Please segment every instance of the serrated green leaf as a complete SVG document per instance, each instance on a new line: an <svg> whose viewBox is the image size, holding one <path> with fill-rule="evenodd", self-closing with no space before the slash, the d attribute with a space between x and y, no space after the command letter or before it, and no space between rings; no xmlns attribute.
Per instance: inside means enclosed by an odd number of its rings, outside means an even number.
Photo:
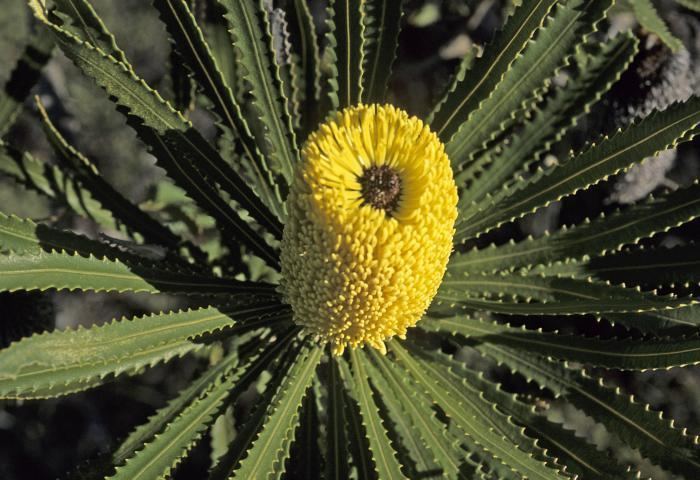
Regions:
<svg viewBox="0 0 700 480"><path fill-rule="evenodd" d="M200 349L204 344L193 341L198 337L239 326L245 328L268 323L283 311L279 303L269 302L259 304L221 309L209 308L152 315L129 320L125 319L87 329L59 331L35 335L21 340L0 352L0 397L34 399L64 395L94 387L114 376L139 373L142 369Z"/></svg>
<svg viewBox="0 0 700 480"><path fill-rule="evenodd" d="M492 149L482 155L455 176L455 180L458 185L463 185L466 180L471 181L460 196L461 211L472 207L471 203L481 200L485 195L499 188L506 181L510 179L515 171L527 169L526 162L538 161L543 153L549 150L551 144L561 139L565 132L577 124L579 118L590 110L590 107L600 99L627 69L637 51L638 40L631 33L619 35L601 45L596 45L590 53L578 55L576 59L576 72L571 74L565 86L555 90L542 109L535 110L533 118L525 123L522 129L505 144L496 150ZM477 173L484 169L478 179L474 179Z"/></svg>
<svg viewBox="0 0 700 480"><path fill-rule="evenodd" d="M561 478L555 470L549 468L541 461L533 457L533 453L529 452L533 447L532 442L512 443L511 438L518 436L521 440L526 437L509 421L503 421L503 416L493 409L491 404L483 399L476 390L464 383L457 388L443 376L447 372L436 370L430 363L413 356L395 341L390 341L390 349L403 367L421 387L445 412L465 434L471 437L486 449L495 463L503 463L516 472L531 479L548 478L554 479Z"/></svg>
<svg viewBox="0 0 700 480"><path fill-rule="evenodd" d="M438 104L428 119L432 129L445 141L450 139L457 131L459 127L501 81L504 75L536 32L544 23L549 11L557 1L551 0L536 0L519 7L507 21L504 28L485 49L484 54L475 61L469 75L455 85Z"/></svg>
<svg viewBox="0 0 700 480"><path fill-rule="evenodd" d="M268 17L272 48L278 67L278 71L283 91L283 95L295 134L301 128L302 120L302 114L301 110L303 97L303 72L299 57L293 52L289 27L289 23L287 19L287 12L281 8L276 8L272 0L263 0L263 7L266 11Z"/></svg>
<svg viewBox="0 0 700 480"><path fill-rule="evenodd" d="M262 428L246 453L239 466L234 470L234 476L238 478L259 478L263 479L280 478L284 470L284 463L288 456L291 443L293 438L299 411L302 401L313 379L317 367L321 359L323 351L319 346L310 347L307 345L302 348L283 380L280 387L267 410Z"/></svg>
<svg viewBox="0 0 700 480"><path fill-rule="evenodd" d="M436 353L431 356L443 363L474 386L490 401L498 405L499 409L512 416L518 423L527 427L527 432L531 435L536 435L538 445L546 448L548 456L555 452L558 461L562 458L567 459L565 472L583 475L587 478L597 478L609 480L614 480L622 478L638 478L629 473L629 468L615 463L614 459L607 452L598 450L595 446L587 443L585 439L577 437L573 431L566 430L563 425L552 423L541 413L536 413L535 406L519 400L517 395L503 391L499 385L487 380L483 374L469 369L465 364L458 362L451 357Z"/></svg>
<svg viewBox="0 0 700 480"><path fill-rule="evenodd" d="M346 383L346 386L360 408L362 423L365 430L372 456L373 466L379 478L406 478L401 470L401 466L392 447L377 406L374 400L372 390L369 383L367 368L368 359L363 352L357 349L350 349L350 356L352 363L353 383Z"/></svg>
<svg viewBox="0 0 700 480"><path fill-rule="evenodd" d="M700 363L700 337L678 337L643 339L609 339L543 332L524 328L517 328L482 319L462 316L458 317L434 319L424 318L419 325L422 329L461 335L474 342L487 342L527 351L536 354L598 367L631 370L663 369Z"/></svg>
<svg viewBox="0 0 700 480"><path fill-rule="evenodd" d="M326 34L329 69L331 73L328 79L328 89L333 111L356 105L360 101L362 94L364 71L363 48L365 26L362 21L362 6L363 0L329 0L329 16L327 20L328 30Z"/></svg>
<svg viewBox="0 0 700 480"><path fill-rule="evenodd" d="M150 148L172 178L216 220L224 232L224 241L232 243L232 248L237 248L239 240L273 267L278 265L277 253L227 204L206 176L211 175L219 182L226 182L238 192L234 198L254 217L264 206L242 179L232 172L226 163L181 114L177 112L143 81L134 74L131 68L62 29L47 18L40 0L30 0L30 4L37 18L47 26L66 55L89 77L105 89L140 137Z"/></svg>
<svg viewBox="0 0 700 480"><path fill-rule="evenodd" d="M275 162L270 166L276 173L281 174L289 185L299 154L290 116L284 96L284 90L279 74L279 68L273 52L268 14L262 6L262 0L253 0L245 2L229 0L216 0L225 10L225 16L229 23L230 31L234 41L236 60L244 70L242 74L250 86L251 103L264 127L264 131L255 132L257 143L268 157Z"/></svg>
<svg viewBox="0 0 700 480"><path fill-rule="evenodd" d="M554 266L544 265L534 268L532 272L543 273L547 275L554 269L557 276L589 276L613 283L640 287L646 291L661 286L676 286L683 288L700 283L700 251L696 245L692 244L670 248L661 247L641 249L634 251L616 253L580 261L570 261Z"/></svg>
<svg viewBox="0 0 700 480"><path fill-rule="evenodd" d="M58 156L63 166L73 172L78 181L103 207L111 212L113 217L129 228L129 230L137 232L142 235L146 241L175 250L184 242L168 229L148 215L118 192L105 180L100 176L96 167L84 156L69 144L52 123L38 96L35 101L40 114L46 135ZM192 244L187 247L201 258L205 258L204 253Z"/></svg>
<svg viewBox="0 0 700 480"><path fill-rule="evenodd" d="M667 25L657 12L651 0L634 0L629 2L638 21L644 29L657 35L662 42L674 52L678 51L683 47L683 43L670 32Z"/></svg>
<svg viewBox="0 0 700 480"><path fill-rule="evenodd" d="M41 71L50 58L53 50L53 42L51 38L40 33L34 33L30 37L21 56L12 70L10 77L0 94L0 138L8 132L22 108L22 104L39 79Z"/></svg>
<svg viewBox="0 0 700 480"><path fill-rule="evenodd" d="M200 86L214 105L215 110L224 123L233 133L234 141L239 143L256 190L267 206L276 212L278 216L282 216L281 198L270 175L266 159L259 150L254 137L233 93L232 86L228 84L219 67L218 63L194 18L185 0L154 0L153 4L157 9L170 34L175 41L174 48L179 52L197 79ZM270 214L265 218L266 226L276 237L280 239L282 227L277 217Z"/></svg>
<svg viewBox="0 0 700 480"><path fill-rule="evenodd" d="M230 354L215 366L207 370L204 374L166 406L161 409L143 425L130 435L113 457L113 461L118 465L128 458L123 466L118 468L111 478L132 480L138 479L167 478L172 470L201 437L205 430L230 401L246 390L254 379L259 375L291 337L288 333L283 336L271 346L263 347L249 356L240 364L237 359L237 352Z"/></svg>
<svg viewBox="0 0 700 480"><path fill-rule="evenodd" d="M318 36L311 11L307 0L293 0L288 3L287 9L289 20L289 30L292 40L292 47L300 59L304 82L304 91L302 109L304 113L302 135L313 128L318 120L316 117L317 105L321 98L321 87L320 50Z"/></svg>
<svg viewBox="0 0 700 480"><path fill-rule="evenodd" d="M223 374L228 374L235 368L241 369L240 364L236 362L236 354L231 354L215 365L207 370L199 377L193 381L175 397L149 417L147 422L139 426L133 431L129 435L112 455L112 463L116 466L121 465L141 449L168 425L189 405L209 389L214 381ZM248 367L249 363L243 363L244 367Z"/></svg>
<svg viewBox="0 0 700 480"><path fill-rule="evenodd" d="M570 55L577 44L584 42L587 36L596 30L596 23L603 18L613 0L576 0L558 4L554 8L553 16L537 33L536 37L513 63L504 75L502 80L468 117L446 144L446 151L454 167L472 159L474 154L492 140L509 125L513 124L518 112L529 99L536 98L547 86L546 82L560 68L568 64Z"/></svg>
<svg viewBox="0 0 700 480"><path fill-rule="evenodd" d="M372 382L376 381L377 375L381 375L389 388L382 391L383 397L387 402L393 402L394 406L388 411L398 417L408 416L411 427L406 429L406 437L411 436L415 432L415 438L404 438L405 442L415 442L420 444L415 448L428 450L429 461L434 461L442 471L440 473L448 478L456 478L465 479L470 478L461 471L462 466L467 460L467 454L446 436L446 426L438 421L432 410L430 400L419 391L399 369L395 363L383 356L372 352L374 360L378 366L379 372L372 376ZM431 470L423 471L419 470L418 474L425 474ZM429 463L425 466L429 468L433 465Z"/></svg>
<svg viewBox="0 0 700 480"><path fill-rule="evenodd" d="M693 298L679 297L673 295L661 296L656 294L594 281L590 279L527 276L512 273L511 275L477 275L462 277L448 277L444 279L436 298L440 301L468 308L480 309L507 314L543 315L562 314L613 313L640 312L678 308L698 303Z"/></svg>
<svg viewBox="0 0 700 480"><path fill-rule="evenodd" d="M0 255L0 291L39 290L55 289L60 290L69 290L159 293L180 293L186 295L219 295L234 296L251 295L274 296L275 286L256 282L247 282L198 274L190 271L164 268L150 263L130 263L91 256L84 257L77 253L54 252L49 253L43 252L23 255L14 254Z"/></svg>
<svg viewBox="0 0 700 480"><path fill-rule="evenodd" d="M361 96L363 103L374 103L383 104L385 101L393 64L396 58L396 52L403 13L403 0L366 0L361 3L363 28L363 74L362 79L363 83Z"/></svg>
<svg viewBox="0 0 700 480"><path fill-rule="evenodd" d="M700 122L700 98L693 97L688 101L671 105L666 110L657 112L593 146L562 164L536 175L514 188L509 187L500 192L481 210L462 220L457 228L457 238L465 238L488 232L504 223L520 217L552 202L595 184L627 168L639 161L694 137L699 132L697 127Z"/></svg>
<svg viewBox="0 0 700 480"><path fill-rule="evenodd" d="M167 422L159 426L158 433L144 439L144 443L136 445L123 466L117 468L115 473L107 478L128 480L166 478L188 452L198 441L223 408L226 398L232 394L231 390L235 387L249 364L237 365L234 358L230 356L223 360L219 366L210 369L171 403L159 412L154 418L167 417Z"/></svg>
<svg viewBox="0 0 700 480"><path fill-rule="evenodd" d="M651 461L674 472L689 474L691 478L695 476L700 468L697 452L698 438L685 435L683 431L673 428L673 424L646 405L634 402L632 397L619 394L619 390L610 389L593 380L558 363L554 363L523 352L517 352L509 348L487 343L477 344L475 348L498 361L506 364L509 368L535 380L586 413L634 448L638 448Z"/></svg>
<svg viewBox="0 0 700 480"><path fill-rule="evenodd" d="M67 207L78 215L90 219L109 230L124 230L109 211L105 210L96 200L71 177L56 166L40 162L27 153L23 153L7 145L0 142L0 175L10 179L26 189L37 193L56 202L60 206Z"/></svg>
<svg viewBox="0 0 700 480"><path fill-rule="evenodd" d="M635 205L626 210L606 216L602 216L592 221L586 221L573 228L564 228L553 234L534 239L529 238L516 244L508 244L454 255L450 260L449 271L454 275L505 270L509 270L571 258L576 259L587 255L592 256L619 250L623 245L637 243L639 240L684 224L700 216L700 184L696 183L690 187L676 191L665 196Z"/></svg>
<svg viewBox="0 0 700 480"><path fill-rule="evenodd" d="M633 328L645 333L656 334L661 330L671 328L686 331L694 330L700 323L700 305L692 305L687 307L671 310L657 311L634 314L606 314L605 318L614 323L618 323L624 325L629 328Z"/></svg>
<svg viewBox="0 0 700 480"><path fill-rule="evenodd" d="M0 252L7 253L11 252L22 255L34 255L55 250L64 250L70 253L77 253L85 257L92 255L102 257L121 260L125 262L148 263L147 259L127 253L110 246L68 231L56 229L42 224L37 224L28 219L23 219L12 215L8 216L0 212Z"/></svg>
<svg viewBox="0 0 700 480"><path fill-rule="evenodd" d="M62 26L68 31L88 41L93 45L113 56L119 61L128 65L128 63L125 53L118 46L114 37L109 31L88 0L54 0L53 3L55 9L51 11L50 15L59 17L64 21Z"/></svg>

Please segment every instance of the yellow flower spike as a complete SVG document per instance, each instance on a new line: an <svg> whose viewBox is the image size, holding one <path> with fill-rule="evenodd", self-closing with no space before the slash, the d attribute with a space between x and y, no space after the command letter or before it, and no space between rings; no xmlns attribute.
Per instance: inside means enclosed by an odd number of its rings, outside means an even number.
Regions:
<svg viewBox="0 0 700 480"><path fill-rule="evenodd" d="M390 105L359 105L340 112L310 136L303 150L303 160L295 175L287 202L288 217L282 241L282 292L294 311L294 321L318 337L319 341L331 343L334 354L340 355L346 347L369 345L385 353L384 342L394 336L404 337L407 330L419 321L439 288L451 252L458 197L449 160L439 139L422 121Z"/></svg>

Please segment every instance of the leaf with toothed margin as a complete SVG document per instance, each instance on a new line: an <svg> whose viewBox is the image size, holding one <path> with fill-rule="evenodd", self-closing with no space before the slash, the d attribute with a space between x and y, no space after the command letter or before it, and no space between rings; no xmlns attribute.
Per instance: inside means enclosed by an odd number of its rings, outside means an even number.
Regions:
<svg viewBox="0 0 700 480"><path fill-rule="evenodd" d="M70 170L81 185L106 209L110 211L115 219L126 225L129 230L141 234L147 242L158 244L176 250L183 240L179 238L171 231L155 220L115 190L99 173L94 164L68 143L51 121L40 99L36 97L35 102L41 117L43 127L47 137L63 166ZM205 254L192 245L188 246L193 252L197 252L201 259Z"/></svg>
<svg viewBox="0 0 700 480"><path fill-rule="evenodd" d="M330 74L327 80L328 95L331 103L331 111L353 106L359 103L363 95L364 59L365 25L363 21L363 4L366 0L329 0L326 39Z"/></svg>
<svg viewBox="0 0 700 480"><path fill-rule="evenodd" d="M700 249L695 243L684 246L678 246L671 248L660 247L652 248L639 248L632 251L621 252L590 258L585 258L580 261L570 261L556 267L556 274L563 276L589 276L613 283L638 286L645 290L654 289L664 286L676 286L693 290L700 282ZM538 266L532 270L549 275L550 269L546 265Z"/></svg>
<svg viewBox="0 0 700 480"><path fill-rule="evenodd" d="M288 2L287 13L289 20L289 31L292 42L292 47L295 53L299 57L304 87L302 110L305 114L302 120L302 135L314 127L317 120L312 112L316 112L318 103L321 97L321 59L318 35L308 0L293 0Z"/></svg>
<svg viewBox="0 0 700 480"><path fill-rule="evenodd" d="M304 396L310 387L323 352L321 347L304 345L283 379L279 389L275 394L266 412L265 419L257 436L249 446L245 456L235 470L234 475L239 478L257 478L264 479L275 478L279 479L284 471L284 465L289 453L289 449L296 429L299 412Z"/></svg>
<svg viewBox="0 0 700 480"><path fill-rule="evenodd" d="M431 400L420 392L399 369L396 364L384 356L372 351L372 357L377 365L378 372L372 374L372 382L379 382L380 376L387 389L381 389L383 396L382 400L395 404L388 411L398 417L408 416L410 427L406 429L404 442L415 442L418 450L427 450L427 456L426 468L428 472L433 466L433 462L439 466L441 473L449 478L457 478L464 479L471 478L461 471L463 464L468 461L468 455L464 452L450 439L446 435L446 426L437 419L433 410ZM411 457L415 460L417 456Z"/></svg>
<svg viewBox="0 0 700 480"><path fill-rule="evenodd" d="M700 450L697 437L687 436L685 429L681 431L674 428L673 422L663 418L663 413L652 410L649 405L635 402L634 397L621 393L619 388L612 388L604 386L601 379L592 379L584 371L578 377L572 391L565 394L565 399L599 422L604 424L606 428L655 463L672 472L684 475L688 478L696 478L700 473Z"/></svg>
<svg viewBox="0 0 700 480"><path fill-rule="evenodd" d="M236 249L242 243L272 266L278 266L277 253L240 216L221 196L208 177L213 177L218 182L227 182L234 191L232 197L255 218L265 225L264 215L259 214L266 209L253 192L239 176L235 174L215 150L192 126L180 113L176 111L131 70L130 66L124 64L51 22L39 0L30 0L30 5L37 19L46 25L63 51L85 75L91 78L108 93L120 112L126 115L127 121L148 146L171 177L204 209L216 219L224 234L223 239Z"/></svg>
<svg viewBox="0 0 700 480"><path fill-rule="evenodd" d="M254 137L233 93L233 87L228 84L218 65L218 61L213 54L186 1L180 0L154 0L153 3L173 40L173 47L182 56L187 66L198 80L197 84L213 103L215 112L224 124L233 134L233 141L239 144L243 154L241 158L250 172L256 190L266 205L280 215L282 211L281 205L282 201L270 175L267 161L258 148ZM279 238L281 231L281 224L273 214L266 218L268 228Z"/></svg>
<svg viewBox="0 0 700 480"><path fill-rule="evenodd" d="M331 354L327 367L327 407L328 417L326 423L328 444L325 461L325 479L343 480L349 477L348 438L345 419L346 413L345 396L337 362Z"/></svg>
<svg viewBox="0 0 700 480"><path fill-rule="evenodd" d="M587 37L597 30L597 24L605 15L613 0L573 0L565 3L559 3L553 8L552 15L521 54L516 58L499 83L459 127L455 134L446 140L445 147L453 166L458 167L473 159L475 153L481 150L506 129L515 123L515 119L522 116L527 104L538 98L559 69L569 64L575 46L586 41ZM528 8L525 4L522 8Z"/></svg>
<svg viewBox="0 0 700 480"><path fill-rule="evenodd" d="M360 408L360 415L362 423L369 446L374 471L379 478L406 478L401 469L401 465L396 457L396 453L391 443L374 399L372 389L369 382L366 363L370 362L364 353L358 349L350 349L351 368L344 365L345 375L352 375L352 381L346 381L345 385L348 391Z"/></svg>
<svg viewBox="0 0 700 480"><path fill-rule="evenodd" d="M106 478L130 480L167 478L172 471L198 442L225 405L227 400L232 394L248 364L238 365L231 356L222 360L221 364L210 369L177 399L176 404L182 403L181 408L169 415L168 422L148 441L137 446L137 450L127 459L125 464L117 468L114 474ZM170 404L165 409L173 409Z"/></svg>
<svg viewBox="0 0 700 480"><path fill-rule="evenodd" d="M529 171L529 165L539 160L542 155L568 131L577 124L580 117L589 111L591 107L602 97L627 69L636 54L639 41L631 32L620 34L602 44L591 47L590 52L581 52L576 55L576 71L570 74L565 86L556 89L544 105L535 108L534 117L524 123L523 128L506 143L488 151L481 155L455 176L455 182L459 185L470 182L460 196L460 210L465 212L469 209L479 209L471 203L481 200L491 192L497 189L513 176L516 171Z"/></svg>
<svg viewBox="0 0 700 480"><path fill-rule="evenodd" d="M30 37L19 59L12 70L9 79L0 93L0 137L4 136L9 130L22 109L23 102L29 95L31 90L39 80L42 69L51 57L54 45L51 37L34 32Z"/></svg>
<svg viewBox="0 0 700 480"><path fill-rule="evenodd" d="M532 479L555 479L562 478L558 472L533 456L539 450L532 441L523 435L521 429L513 424L511 420L495 409L493 404L487 401L471 386L456 379L452 382L445 376L447 372L441 369L436 369L431 363L416 356L414 350L410 353L395 340L388 342L391 351L405 370L433 400L462 431L483 446L492 456L492 461L509 466L513 471ZM460 386L454 386L455 380Z"/></svg>
<svg viewBox="0 0 700 480"><path fill-rule="evenodd" d="M669 328L679 328L687 333L695 332L696 327L700 325L700 305L695 305L671 310L655 311L633 314L605 314L605 318L614 323L618 323L629 328L634 328L646 333L656 334L659 330Z"/></svg>
<svg viewBox="0 0 700 480"><path fill-rule="evenodd" d="M448 271L454 275L517 269L564 259L598 255L611 251L619 250L624 244L636 244L639 240L684 224L700 216L700 183L696 183L691 186L631 207L625 210L584 222L574 227L564 228L552 234L548 234L536 239L529 238L518 243L514 243L456 254L450 260Z"/></svg>
<svg viewBox="0 0 700 480"><path fill-rule="evenodd" d="M361 11L363 26L363 71L362 102L369 104L375 103L384 104L393 64L396 58L396 52L403 13L403 0L364 0L361 5Z"/></svg>
<svg viewBox="0 0 700 480"><path fill-rule="evenodd" d="M511 426L511 432L503 432L504 436L522 448L530 446L532 457L544 463L550 468L562 474L562 465L539 444L539 439L526 430L522 417L527 409L514 412L516 406L512 402L515 396L498 390L489 392L490 383L483 378L484 374L468 367L464 364L455 360L450 356L440 351L429 348L420 347L409 340L406 344L407 349L422 360L427 367L444 369L446 378L450 379L452 383L470 385L472 389L478 392L485 402L491 404L494 410L503 416L503 422Z"/></svg>
<svg viewBox="0 0 700 480"><path fill-rule="evenodd" d="M456 238L463 239L483 234L505 223L523 216L564 197L574 194L628 168L633 164L693 138L698 132L700 121L700 97L691 97L688 101L674 104L662 111L657 111L586 150L561 164L536 174L519 184L506 187L500 192L481 210L462 220L456 228Z"/></svg>
<svg viewBox="0 0 700 480"><path fill-rule="evenodd" d="M517 8L511 17L507 19L503 30L496 35L492 43L487 45L482 56L476 59L468 75L458 81L437 104L427 121L443 141L449 140L463 123L479 106L497 86L502 81L503 77L536 32L544 23L551 8L557 3L553 0L537 0Z"/></svg>
<svg viewBox="0 0 700 480"><path fill-rule="evenodd" d="M666 46L670 48L672 52L677 53L683 46L683 42L672 34L666 23L658 13L651 0L634 0L628 3L631 6L635 16L641 27L648 32L656 35Z"/></svg>
<svg viewBox="0 0 700 480"><path fill-rule="evenodd" d="M487 342L558 359L578 362L582 364L612 369L635 370L665 369L700 363L700 336L682 337L671 337L644 339L605 339L575 335L545 332L524 328L517 328L487 320L465 316L448 318L423 318L419 325L420 329L463 336L470 341L479 343Z"/></svg>
<svg viewBox="0 0 700 480"><path fill-rule="evenodd" d="M219 331L267 324L284 311L278 302L263 303L217 309L211 307L194 310L165 313L130 319L124 319L100 326L39 334L23 339L0 351L0 397L31 399L60 396L94 387L115 376L139 373L142 369L200 349L204 345L193 340L206 334L212 334Z"/></svg>
<svg viewBox="0 0 700 480"><path fill-rule="evenodd" d="M371 361L365 362L378 412L387 433L387 437L394 449L397 460L401 467L402 472L409 478L416 478L422 475L433 475L442 473L444 469L436 460L428 444L421 439L411 419L398 399L386 377L375 363L379 362L374 354L374 349L370 349L367 354ZM459 453L458 448L455 448L455 453ZM443 431L446 426L442 425Z"/></svg>
<svg viewBox="0 0 700 480"><path fill-rule="evenodd" d="M114 260L118 260L125 264L141 266L145 268L152 267L158 269L175 269L183 275L189 272L201 278L206 275L206 269L197 270L197 265L188 263L178 257L163 261L166 256L163 247L156 245L141 245L135 244L126 251L106 243L96 241L70 231L57 229L43 224L37 224L29 219L23 219L12 215L8 216L0 212L0 253L12 253L20 255L36 255L45 252L61 251L86 257L92 256Z"/></svg>
<svg viewBox="0 0 700 480"><path fill-rule="evenodd" d="M270 346L261 347L241 363L237 360L237 352L230 354L210 369L152 417L148 422L132 433L113 456L114 465L124 465L117 468L115 474L108 478L133 480L138 479L166 478L182 459L200 439L206 429L229 403L248 388L275 356L279 354L281 348L290 337L289 333Z"/></svg>
<svg viewBox="0 0 700 480"><path fill-rule="evenodd" d="M279 73L280 67L273 52L269 16L262 4L262 0L252 0L244 2L233 0L216 0L225 11L224 17L229 21L229 30L233 39L234 55L238 65L242 67L242 74L249 84L251 98L250 103L256 112L263 126L263 130L259 133L255 132L257 143L266 155L274 162L270 166L276 174L281 174L289 185L299 154L281 79Z"/></svg>
<svg viewBox="0 0 700 480"><path fill-rule="evenodd" d="M175 293L187 295L220 295L235 296L256 295L269 297L275 295L275 286L257 282L249 282L217 277L200 275L189 271L169 270L161 265L155 266L151 263L129 263L92 256L84 257L76 253L70 254L63 252L41 253L22 255L15 254L0 255L0 291L39 290L71 290L120 292Z"/></svg>
<svg viewBox="0 0 700 480"><path fill-rule="evenodd" d="M526 427L530 437L535 434L537 445L544 448L550 457L554 454L557 465L561 465L560 460L566 459L564 473L572 473L592 478L614 480L622 478L635 478L629 467L618 464L610 453L598 450L595 446L587 443L585 439L576 436L573 431L565 429L563 425L552 422L546 418L544 413L537 413L534 406L519 400L517 395L502 390L498 384L486 379L483 373L474 371L452 357L438 352L433 352L430 356L473 385L490 401L498 405L499 409L512 416L516 422Z"/></svg>
<svg viewBox="0 0 700 480"><path fill-rule="evenodd" d="M263 5L268 19L271 43L271 47L276 60L286 106L294 132L298 132L302 123L301 103L303 98L303 72L300 58L293 52L287 17L287 13L284 9L275 7L273 0L263 0Z"/></svg>
<svg viewBox="0 0 700 480"><path fill-rule="evenodd" d="M123 63L128 64L126 56L123 50L119 48L114 37L100 18L88 0L53 0L54 9L49 14L52 18L56 17L60 19L62 28L71 33L87 41L96 47L107 53ZM45 0L39 0L42 7L46 7Z"/></svg>
<svg viewBox="0 0 700 480"><path fill-rule="evenodd" d="M109 230L125 231L111 213L103 208L76 180L56 166L40 162L26 152L21 152L0 141L0 176L10 179L27 190L34 192L55 202L59 205L70 209L79 216L90 219Z"/></svg>
<svg viewBox="0 0 700 480"><path fill-rule="evenodd" d="M654 411L647 405L634 402L632 397L620 394L619 389L615 390L602 385L597 381L563 364L538 357L529 353L490 343L481 343L473 346L479 351L527 378L532 379L555 394L583 411L631 446L640 450L642 454L653 462L673 472L690 474L690 478L695 478L700 470L698 437L689 436L684 432L673 427L673 423L663 418L662 413Z"/></svg>
<svg viewBox="0 0 700 480"><path fill-rule="evenodd" d="M466 276L462 278L455 276L446 276L436 297L439 302L470 308L487 310L507 314L536 315L639 312L671 309L697 304L697 300L691 297L678 297L674 295L661 296L656 294L594 281L590 278L582 279L520 275L519 274L501 275L495 274Z"/></svg>

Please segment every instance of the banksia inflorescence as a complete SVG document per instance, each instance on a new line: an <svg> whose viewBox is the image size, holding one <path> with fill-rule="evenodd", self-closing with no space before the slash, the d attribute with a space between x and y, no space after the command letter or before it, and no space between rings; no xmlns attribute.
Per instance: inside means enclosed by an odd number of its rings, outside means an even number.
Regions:
<svg viewBox="0 0 700 480"><path fill-rule="evenodd" d="M0 398L41 399L75 393L191 353L205 359L199 376L114 449L108 469L96 462L97 476L131 480L169 477L208 431L224 452L213 457L209 478L617 478L644 476L649 464L688 479L700 475L697 441L648 406L604 384L602 371L666 369L700 363L697 250L692 241L666 249L660 235L700 216L700 185L696 183L536 238L514 235L516 220L598 184L660 152L692 139L700 127L700 100L694 97L668 106L572 153L568 135L619 78L638 51L638 38L627 32L608 39L598 31L613 0L525 0L475 62L466 59L431 112L421 120L390 104L389 87L404 10L401 0L330 0L325 33L321 38L307 1L211 0L195 9L185 0L152 0L172 41L172 92L160 94L140 78L88 0L28 0L38 26L0 101L0 172L112 235L91 238L47 224L0 213L0 290L3 295L48 290L131 292L176 296L186 307L79 329L33 334L0 351ZM5 135L54 45L104 91L169 177L167 202L182 209L177 217L129 201L105 181L92 161L67 142L37 97L38 117L55 152L56 164L40 162ZM580 437L551 413L563 405L584 414L648 461L630 461ZM234 422L231 411L254 385L260 393L252 409L245 409L231 440L211 425ZM187 118L194 107L215 117L216 137L207 140ZM205 245L190 226L207 225L217 234ZM594 326L606 338L580 335ZM462 362L464 348L481 360ZM498 364L498 383L489 368Z"/></svg>
<svg viewBox="0 0 700 480"><path fill-rule="evenodd" d="M282 291L293 309L295 322L302 325L324 342L330 342L334 354L341 354L346 346L356 347L368 344L385 353L384 341L396 336L405 337L406 331L420 319L437 291L451 252L456 215L457 194L450 165L441 142L422 122L393 107L372 105L347 108L311 135L302 153L303 159L292 184L287 203L289 213L282 243Z"/></svg>

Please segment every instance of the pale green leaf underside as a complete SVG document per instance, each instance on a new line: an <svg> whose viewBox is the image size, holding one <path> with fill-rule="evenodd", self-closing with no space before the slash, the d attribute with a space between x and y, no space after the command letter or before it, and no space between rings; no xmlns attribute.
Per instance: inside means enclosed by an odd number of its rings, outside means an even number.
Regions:
<svg viewBox="0 0 700 480"><path fill-rule="evenodd" d="M242 325L265 324L270 317L278 316L284 311L278 303L268 302L219 310L211 307L188 311L165 313L132 319L125 319L100 326L39 334L23 339L0 352L0 398L43 398L71 393L96 386L113 376L137 373L145 368L202 348L203 344L192 341L203 335L231 328L239 321Z"/></svg>

